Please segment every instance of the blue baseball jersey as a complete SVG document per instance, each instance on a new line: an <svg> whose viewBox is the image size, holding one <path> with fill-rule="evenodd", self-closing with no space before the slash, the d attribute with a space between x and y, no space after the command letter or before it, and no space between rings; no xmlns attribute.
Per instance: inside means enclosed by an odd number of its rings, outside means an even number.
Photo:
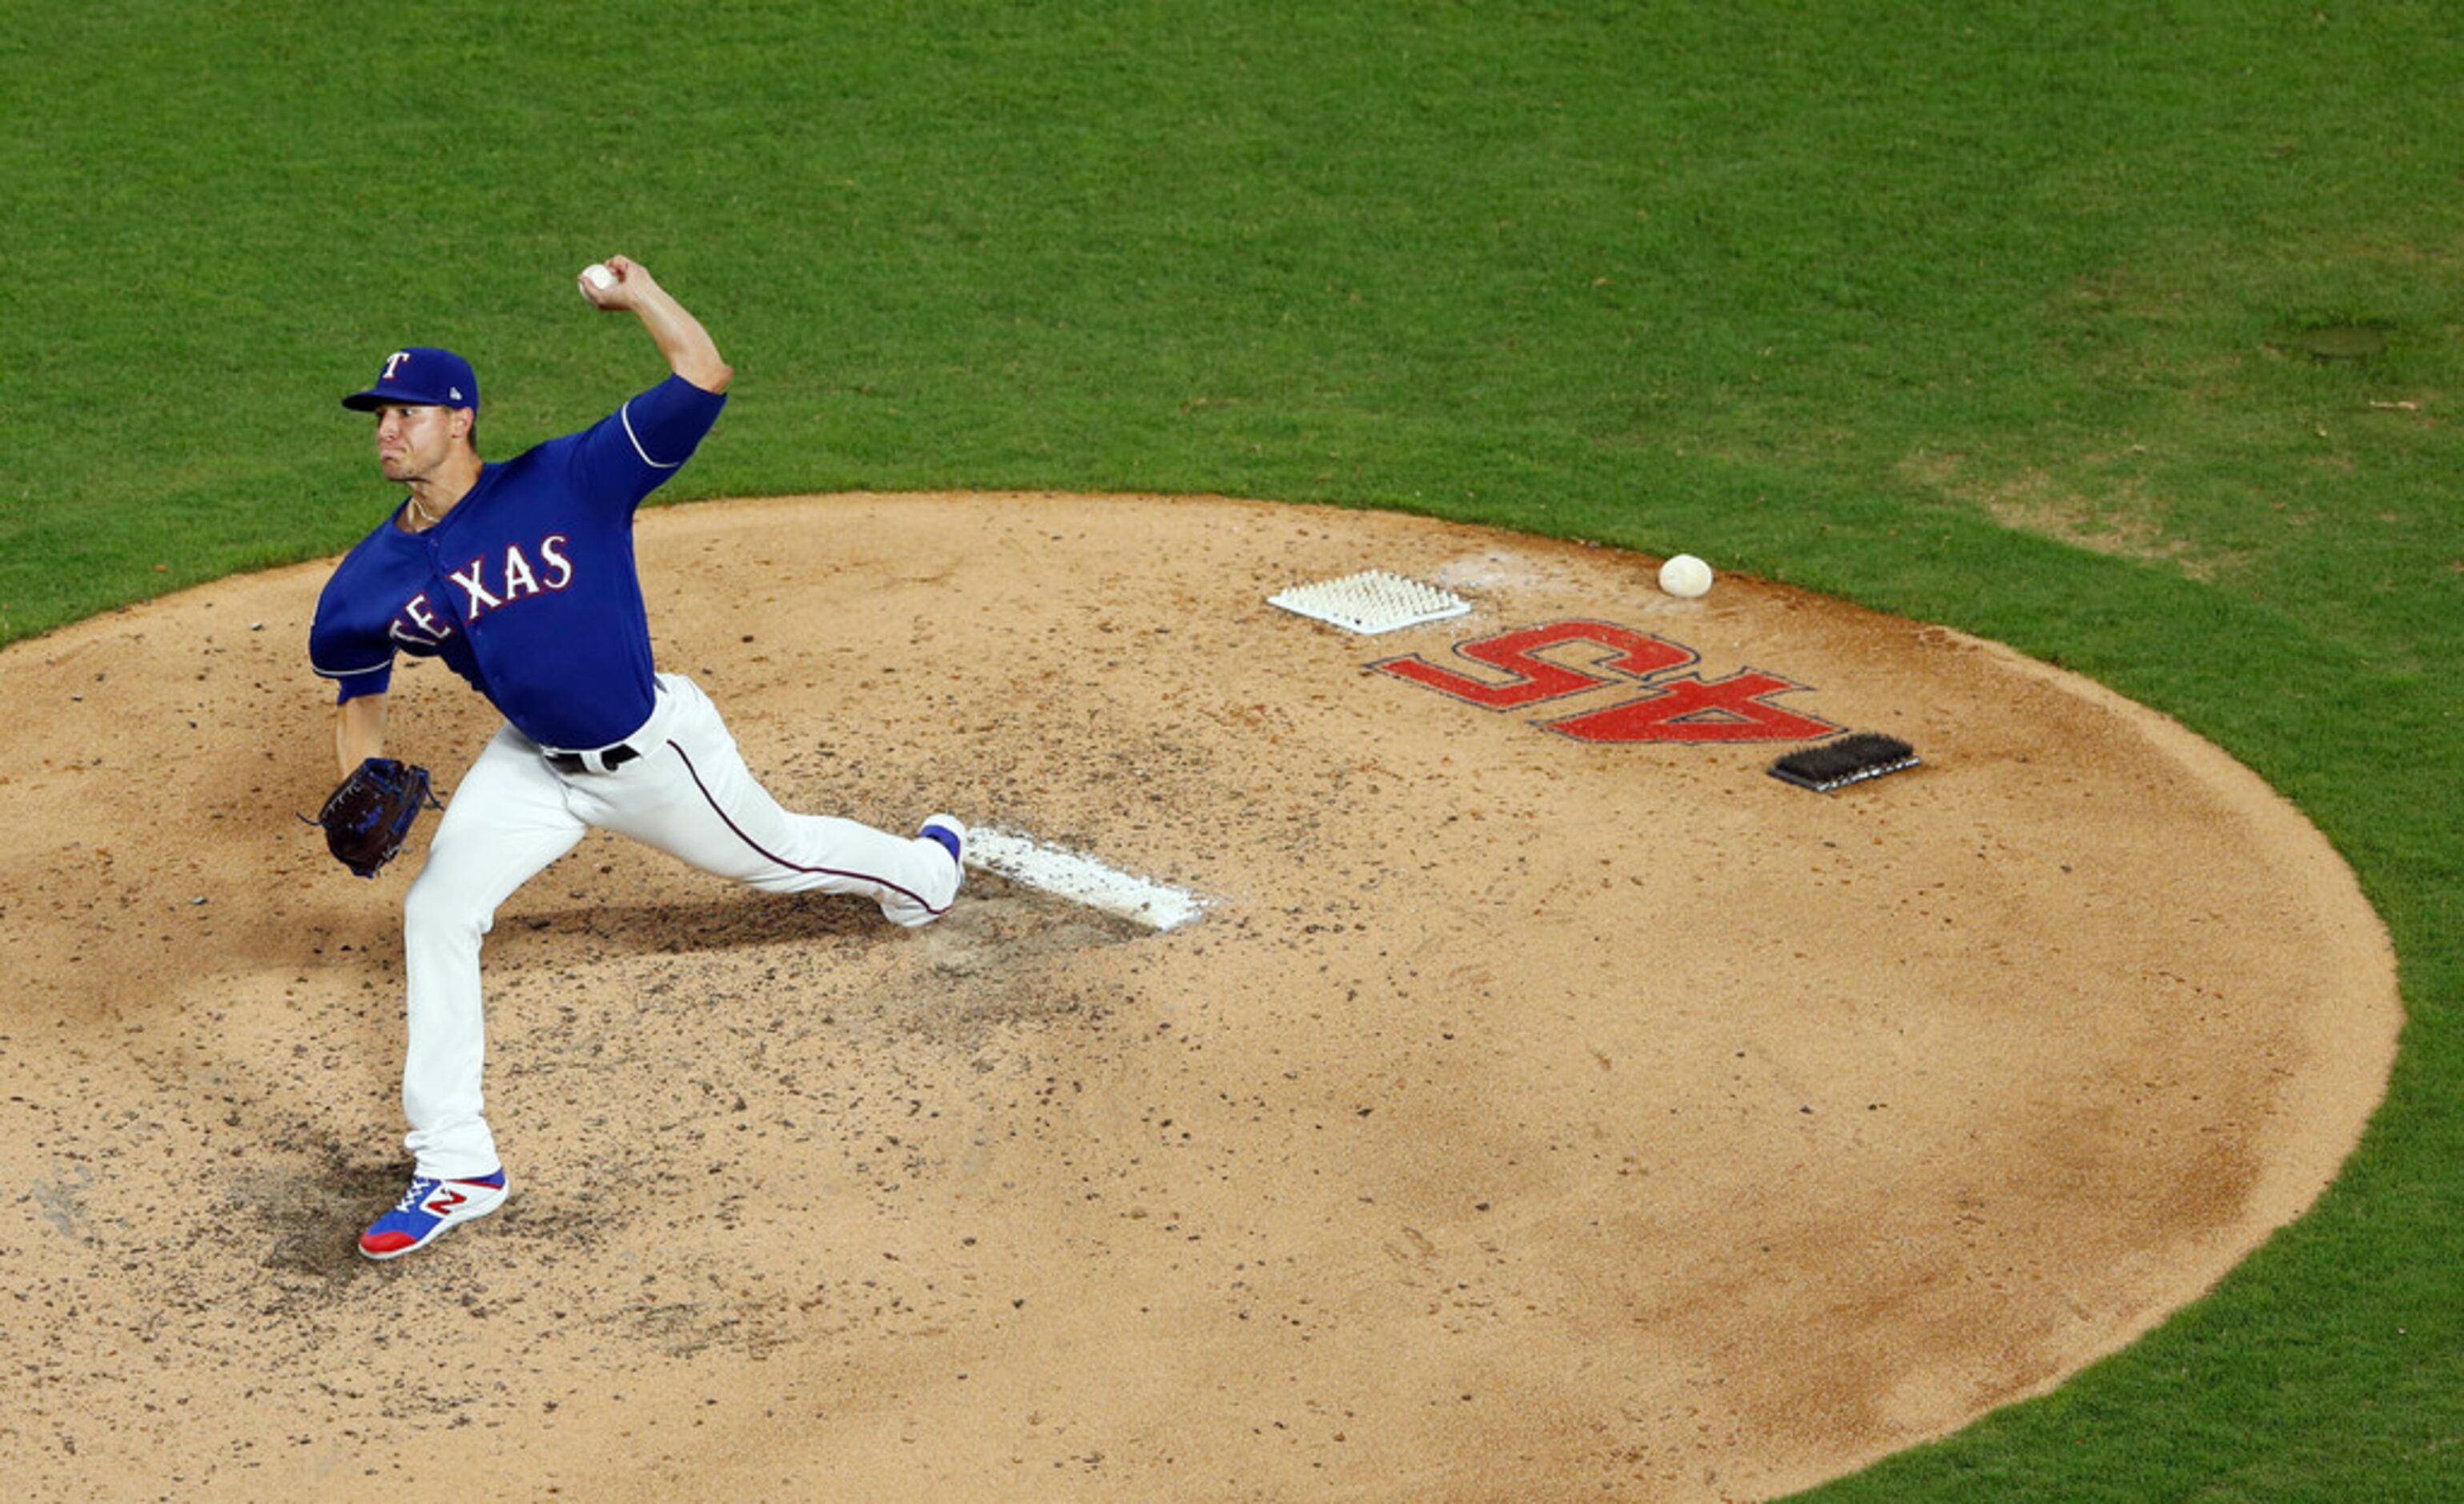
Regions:
<svg viewBox="0 0 2464 1504"><path fill-rule="evenodd" d="M351 550L323 588L309 637L314 672L338 682L340 701L387 690L396 653L439 657L490 699L516 728L547 747L587 749L617 742L648 720L654 702L652 652L633 546L632 521L642 500L691 457L726 400L672 376L585 431L540 444L509 461L485 464L476 484L434 526L416 534L398 527L400 509Z"/></svg>

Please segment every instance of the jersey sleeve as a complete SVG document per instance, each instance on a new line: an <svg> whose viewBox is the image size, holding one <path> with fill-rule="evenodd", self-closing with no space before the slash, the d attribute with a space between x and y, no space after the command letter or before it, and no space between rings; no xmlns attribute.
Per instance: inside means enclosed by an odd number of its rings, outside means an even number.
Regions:
<svg viewBox="0 0 2464 1504"><path fill-rule="evenodd" d="M689 459L726 404L725 394L709 392L679 376L673 376L635 397L583 434L577 459L588 494L636 505Z"/></svg>
<svg viewBox="0 0 2464 1504"><path fill-rule="evenodd" d="M368 695L383 694L388 689L396 647L382 622L354 621L350 598L335 587L342 575L339 573L320 597L309 635L309 655L312 672L338 684L337 704Z"/></svg>

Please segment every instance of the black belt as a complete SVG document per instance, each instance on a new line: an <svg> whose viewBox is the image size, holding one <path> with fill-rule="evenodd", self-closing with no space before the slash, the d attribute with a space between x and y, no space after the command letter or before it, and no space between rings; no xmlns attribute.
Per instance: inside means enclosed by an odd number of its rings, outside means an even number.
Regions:
<svg viewBox="0 0 2464 1504"><path fill-rule="evenodd" d="M553 769L574 775L592 770L582 753L565 751L544 753L544 760ZM601 768L609 771L643 755L629 744L616 744L597 754Z"/></svg>

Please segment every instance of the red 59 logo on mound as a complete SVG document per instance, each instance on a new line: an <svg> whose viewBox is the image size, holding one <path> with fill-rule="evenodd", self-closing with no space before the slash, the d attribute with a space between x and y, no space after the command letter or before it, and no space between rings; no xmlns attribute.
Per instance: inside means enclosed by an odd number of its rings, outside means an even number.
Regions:
<svg viewBox="0 0 2464 1504"><path fill-rule="evenodd" d="M1771 697L1809 687L1749 667L1713 681L1684 671L1699 661L1693 649L1605 622L1570 619L1455 644L1454 655L1483 672L1469 673L1433 663L1419 654L1378 661L1372 668L1491 711L1517 710L1609 686L1636 686L1638 693L1614 704L1538 723L1548 730L1586 741L1683 743L1799 741L1822 738L1841 729L1833 723L1774 705Z"/></svg>

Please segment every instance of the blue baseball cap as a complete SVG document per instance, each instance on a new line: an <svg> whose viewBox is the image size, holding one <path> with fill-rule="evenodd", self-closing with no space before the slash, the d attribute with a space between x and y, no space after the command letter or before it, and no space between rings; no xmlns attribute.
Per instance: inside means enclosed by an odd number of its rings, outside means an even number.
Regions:
<svg viewBox="0 0 2464 1504"><path fill-rule="evenodd" d="M433 347L413 347L393 352L386 357L377 380L369 388L341 398L341 405L350 410L370 411L386 405L418 405L477 409L479 403L476 376L467 361L449 350Z"/></svg>

